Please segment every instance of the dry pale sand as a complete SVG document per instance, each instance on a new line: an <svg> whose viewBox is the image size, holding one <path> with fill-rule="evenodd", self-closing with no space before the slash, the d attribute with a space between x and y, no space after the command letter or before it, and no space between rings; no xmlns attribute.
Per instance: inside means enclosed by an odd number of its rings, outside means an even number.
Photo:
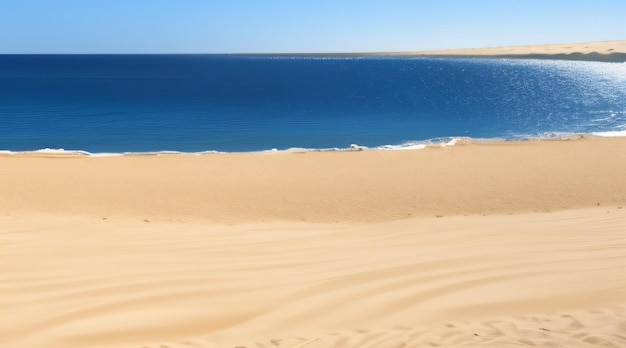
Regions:
<svg viewBox="0 0 626 348"><path fill-rule="evenodd" d="M0 155L0 342L2 347L417 347L515 347L519 346L626 347L626 138L583 138L574 140L476 144L408 151L386 151L102 157L25 155Z"/></svg>
<svg viewBox="0 0 626 348"><path fill-rule="evenodd" d="M617 40L615 41L589 42L564 44L533 45L477 48L443 50L433 51L410 52L400 53L406 55L443 56L485 56L508 57L533 58L550 59L548 58L568 59L591 60L622 61L626 61L626 40Z"/></svg>

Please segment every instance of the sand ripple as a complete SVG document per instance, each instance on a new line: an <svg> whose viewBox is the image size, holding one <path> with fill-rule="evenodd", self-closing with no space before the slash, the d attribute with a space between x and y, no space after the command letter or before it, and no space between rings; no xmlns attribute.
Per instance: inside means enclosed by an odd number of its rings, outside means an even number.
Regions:
<svg viewBox="0 0 626 348"><path fill-rule="evenodd" d="M181 222L153 223L140 220L99 220L78 216L27 215L2 217L0 278L0 342L9 347L374 347L469 346L492 347L537 346L626 347L626 265L626 209L600 208L507 216L419 218L373 224L260 223L234 226L223 226Z"/></svg>

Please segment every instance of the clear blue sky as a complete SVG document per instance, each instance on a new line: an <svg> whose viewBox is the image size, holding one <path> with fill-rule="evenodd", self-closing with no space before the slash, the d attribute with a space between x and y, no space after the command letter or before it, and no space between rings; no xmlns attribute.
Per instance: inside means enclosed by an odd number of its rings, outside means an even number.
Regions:
<svg viewBox="0 0 626 348"><path fill-rule="evenodd" d="M626 39L626 0L325 0L37 0L0 0L0 53L235 53L258 52L336 52L399 51L508 45L594 41Z"/></svg>

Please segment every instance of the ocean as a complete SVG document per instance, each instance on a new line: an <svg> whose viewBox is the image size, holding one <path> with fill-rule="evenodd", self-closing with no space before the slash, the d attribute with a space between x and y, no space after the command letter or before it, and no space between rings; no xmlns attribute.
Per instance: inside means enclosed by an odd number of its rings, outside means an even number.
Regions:
<svg viewBox="0 0 626 348"><path fill-rule="evenodd" d="M450 143L459 138L518 140L522 139L567 137L573 134L626 135L626 63L544 60L457 58L296 56L244 55L0 55L0 150L7 152L32 151L80 151L93 154L133 153L170 151L199 153L212 151L243 152L298 149L319 150L348 149L353 144L369 148L390 149L415 148L434 143Z"/></svg>

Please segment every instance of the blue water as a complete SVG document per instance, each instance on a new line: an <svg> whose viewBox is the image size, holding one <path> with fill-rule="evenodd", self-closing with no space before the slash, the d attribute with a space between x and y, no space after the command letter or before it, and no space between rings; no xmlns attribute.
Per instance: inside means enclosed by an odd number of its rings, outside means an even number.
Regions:
<svg viewBox="0 0 626 348"><path fill-rule="evenodd" d="M513 139L558 136L564 133L626 132L626 63L491 59L370 57L296 57L189 55L0 55L0 150L25 151L47 148L81 150L91 152L216 151L252 151L295 148L323 149L348 147L354 143L364 146L409 145L456 137Z"/></svg>

